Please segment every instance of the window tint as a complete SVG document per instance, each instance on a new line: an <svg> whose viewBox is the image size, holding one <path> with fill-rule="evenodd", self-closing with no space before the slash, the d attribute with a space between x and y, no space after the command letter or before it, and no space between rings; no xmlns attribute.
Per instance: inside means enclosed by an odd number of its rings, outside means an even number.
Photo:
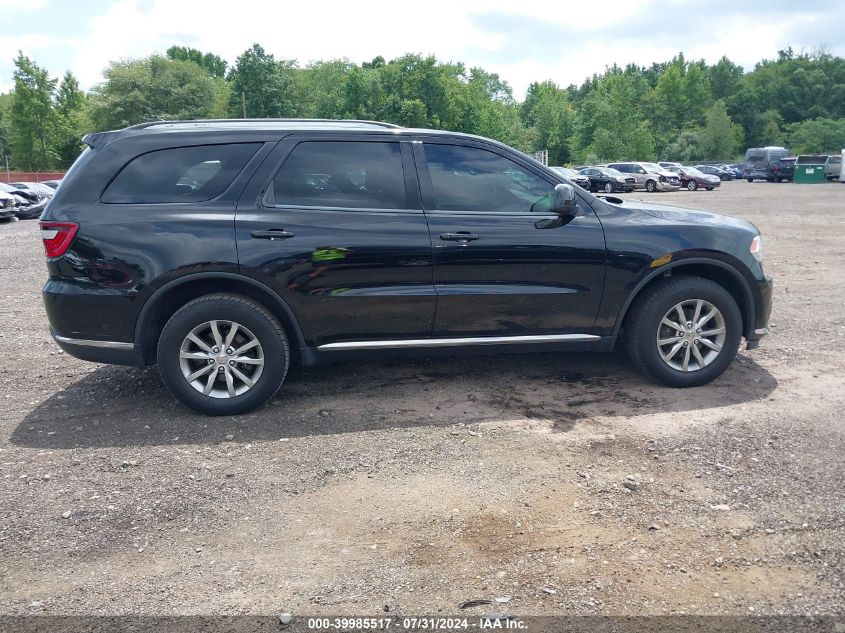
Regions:
<svg viewBox="0 0 845 633"><path fill-rule="evenodd" d="M219 195L229 186L260 147L261 143L242 143L182 147L158 150L139 156L126 165L109 185L101 198L103 203L132 203L136 204L197 202L209 200Z"/></svg>
<svg viewBox="0 0 845 633"><path fill-rule="evenodd" d="M497 154L480 148L447 145L425 144L425 153L437 206L441 210L511 213L550 213L553 202L554 186L512 161Z"/></svg>
<svg viewBox="0 0 845 633"><path fill-rule="evenodd" d="M317 141L299 143L284 163L274 179L275 205L288 205L351 208L401 209L406 208L403 166L398 142L339 142Z"/></svg>

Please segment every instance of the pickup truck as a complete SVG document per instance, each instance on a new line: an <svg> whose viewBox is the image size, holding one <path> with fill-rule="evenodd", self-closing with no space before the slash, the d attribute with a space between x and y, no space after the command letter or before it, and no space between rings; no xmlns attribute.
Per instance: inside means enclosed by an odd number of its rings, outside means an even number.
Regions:
<svg viewBox="0 0 845 633"><path fill-rule="evenodd" d="M767 175L766 180L769 182L793 181L795 168L796 157L786 157L770 163L767 169Z"/></svg>
<svg viewBox="0 0 845 633"><path fill-rule="evenodd" d="M840 177L842 165L842 156L831 155L829 156L825 166L825 173L828 180L836 180Z"/></svg>

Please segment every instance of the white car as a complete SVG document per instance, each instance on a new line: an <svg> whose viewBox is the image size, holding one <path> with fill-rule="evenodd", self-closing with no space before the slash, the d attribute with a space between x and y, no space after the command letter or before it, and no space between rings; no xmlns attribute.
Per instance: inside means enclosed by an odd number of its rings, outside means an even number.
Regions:
<svg viewBox="0 0 845 633"><path fill-rule="evenodd" d="M654 163L646 162L609 163L608 167L615 169L628 176L633 176L636 181L636 187L650 192L661 191L677 191L682 186L677 174L667 170Z"/></svg>

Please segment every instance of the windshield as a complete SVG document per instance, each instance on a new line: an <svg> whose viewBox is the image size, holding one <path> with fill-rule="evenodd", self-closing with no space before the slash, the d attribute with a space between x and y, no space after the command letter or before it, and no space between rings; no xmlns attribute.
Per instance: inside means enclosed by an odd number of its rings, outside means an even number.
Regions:
<svg viewBox="0 0 845 633"><path fill-rule="evenodd" d="M624 178L623 174L617 170L613 168L599 168L599 171L603 172L606 175L616 178Z"/></svg>
<svg viewBox="0 0 845 633"><path fill-rule="evenodd" d="M687 174L699 175L703 175L701 171L700 171L694 167L685 167L684 170Z"/></svg>
<svg viewBox="0 0 845 633"><path fill-rule="evenodd" d="M573 170L560 166L555 166L550 168L557 173L567 178L572 178L578 175Z"/></svg>
<svg viewBox="0 0 845 633"><path fill-rule="evenodd" d="M641 166L649 172L655 173L664 171L664 169L658 165L654 163L640 163Z"/></svg>
<svg viewBox="0 0 845 633"><path fill-rule="evenodd" d="M4 183L0 183L0 191L8 193L15 193L19 191L17 188L13 187L10 185Z"/></svg>

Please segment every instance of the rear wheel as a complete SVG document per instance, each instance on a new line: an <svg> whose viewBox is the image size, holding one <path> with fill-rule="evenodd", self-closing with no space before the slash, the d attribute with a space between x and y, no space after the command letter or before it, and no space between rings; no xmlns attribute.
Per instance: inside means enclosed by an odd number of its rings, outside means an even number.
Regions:
<svg viewBox="0 0 845 633"><path fill-rule="evenodd" d="M750 184L751 183L753 182L753 178L747 178L747 180Z"/></svg>
<svg viewBox="0 0 845 633"><path fill-rule="evenodd" d="M201 297L186 304L173 315L162 330L157 349L157 359L162 380L173 395L186 406L209 415L232 415L247 412L266 403L276 392L284 380L289 364L289 345L284 331L276 318L262 305L239 295L216 294Z"/></svg>
<svg viewBox="0 0 845 633"><path fill-rule="evenodd" d="M679 275L665 279L648 289L636 301L627 320L625 342L628 354L637 369L658 382L675 387L688 387L706 384L723 373L734 359L742 336L742 316L736 302L727 290L713 281L697 277Z"/></svg>
<svg viewBox="0 0 845 633"><path fill-rule="evenodd" d="M697 184L694 180L690 180L687 184L687 189L690 191L695 191L697 188Z"/></svg>

